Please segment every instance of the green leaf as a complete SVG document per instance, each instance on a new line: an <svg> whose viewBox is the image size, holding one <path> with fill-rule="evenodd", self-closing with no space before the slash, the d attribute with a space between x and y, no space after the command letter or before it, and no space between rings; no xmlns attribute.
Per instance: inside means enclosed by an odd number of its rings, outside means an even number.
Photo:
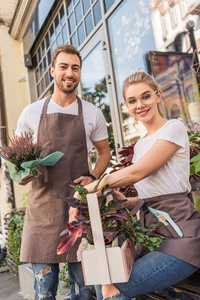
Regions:
<svg viewBox="0 0 200 300"><path fill-rule="evenodd" d="M197 154L197 155L192 158L191 158L190 162L193 162L200 161L200 154Z"/></svg>
<svg viewBox="0 0 200 300"><path fill-rule="evenodd" d="M200 211L200 198L198 198L195 203L195 208Z"/></svg>
<svg viewBox="0 0 200 300"><path fill-rule="evenodd" d="M195 173L196 173L200 172L200 161L199 161L196 166L195 169Z"/></svg>

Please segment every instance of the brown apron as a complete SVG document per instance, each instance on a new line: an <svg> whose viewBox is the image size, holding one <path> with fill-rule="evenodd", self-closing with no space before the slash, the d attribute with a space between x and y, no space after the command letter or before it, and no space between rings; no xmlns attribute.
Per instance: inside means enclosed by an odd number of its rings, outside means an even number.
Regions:
<svg viewBox="0 0 200 300"><path fill-rule="evenodd" d="M73 184L73 180L80 176L89 174L88 159L88 155L85 130L82 111L82 104L80 98L77 97L78 101L78 115L74 115L58 113L47 114L47 109L50 98L49 96L44 103L38 131L38 139L45 149L42 154L46 156L55 151L60 151L64 153L63 157L52 167L48 167L40 166L39 168L41 173L39 177L32 181L32 186L30 190L27 205L23 233L20 260L24 262L41 263L53 263L66 262L66 252L62 255L57 255L56 251L59 244L65 236L59 237L60 233L64 230L68 220L68 213L69 209L68 204L61 199L50 196L53 194L65 197L74 195L74 189L68 185ZM71 249L67 258L67 262L77 262L76 252L80 241L78 241L75 246Z"/></svg>
<svg viewBox="0 0 200 300"><path fill-rule="evenodd" d="M143 199L145 202L140 213L140 216L142 227L149 227L153 224L158 223L158 219L148 210L148 206L163 211L168 212L172 219L174 220L181 230L183 234L182 238L178 235L171 225L164 225L157 229L156 230L151 236L163 236L164 239L159 248L155 248L154 250L166 253L182 260L195 266L200 267L200 253L199 255L200 247L200 213L194 207L190 199L188 198L186 193L179 193L173 194L163 195L151 198ZM139 245L137 247L138 255L143 256L149 252L147 248L143 246Z"/></svg>

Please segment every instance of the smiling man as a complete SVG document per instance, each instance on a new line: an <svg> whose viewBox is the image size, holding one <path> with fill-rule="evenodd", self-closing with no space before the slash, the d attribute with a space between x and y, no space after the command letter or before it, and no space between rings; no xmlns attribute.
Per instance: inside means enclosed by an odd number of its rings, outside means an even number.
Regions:
<svg viewBox="0 0 200 300"><path fill-rule="evenodd" d="M76 300L91 300L93 296L92 288L84 285L81 263L77 261L77 250L80 243L76 243L66 259L66 254L57 256L56 249L63 237L59 237L68 222L68 215L69 207L65 202L50 195L55 194L65 197L73 195L74 191L70 186L73 183L85 185L93 181L101 176L107 168L110 157L110 152L108 142L108 137L105 119L101 111L90 103L79 98L76 94L76 89L80 81L82 61L80 54L72 45L62 45L56 48L52 56L51 76L54 78L54 91L51 96L35 102L27 106L22 113L18 121L16 132L16 136L21 136L25 132L31 133L35 142L38 141L44 146L43 157L55 151L60 151L64 153L63 156L54 167L46 167L40 166L40 175L33 178L29 175L19 184L24 185L31 181L31 186L26 211L21 250L21 262L31 262L35 276L35 300L42 299L55 299L58 285L58 281L59 263L68 261L69 278L71 286L71 299ZM94 168L90 174L88 164L88 155L92 149L93 144L97 148L98 157Z"/></svg>

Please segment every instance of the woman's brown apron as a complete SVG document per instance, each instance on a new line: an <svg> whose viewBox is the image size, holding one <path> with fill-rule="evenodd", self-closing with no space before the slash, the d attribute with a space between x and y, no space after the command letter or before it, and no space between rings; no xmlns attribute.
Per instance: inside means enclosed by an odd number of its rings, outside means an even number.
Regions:
<svg viewBox="0 0 200 300"><path fill-rule="evenodd" d="M69 209L68 204L61 199L51 196L53 194L65 197L74 195L74 189L68 185L73 184L73 180L80 176L89 174L88 159L88 155L85 130L82 111L82 104L80 98L77 97L78 101L78 115L74 115L58 113L47 114L47 109L50 98L49 96L45 102L43 108L38 131L38 140L44 148L43 157L55 151L60 151L64 153L63 157L52 167L48 167L40 166L41 175L36 179L32 181L32 186L30 190L27 205L23 233L20 260L24 262L41 263L53 263L66 262L66 253L61 255L57 255L56 250L63 237L59 237L60 233L64 230L68 220L68 213ZM67 260L69 262L73 262L77 261L76 254L79 242L70 250Z"/></svg>
<svg viewBox="0 0 200 300"><path fill-rule="evenodd" d="M163 236L164 238L159 248L154 249L157 251L163 252L178 258L195 266L200 267L200 214L194 207L190 199L188 198L186 193L179 193L175 194L162 195L155 197L144 199L145 203L141 209L140 216L142 227L149 227L153 224L158 223L158 220L148 209L149 206L155 209L163 211L168 212L171 217L179 227L183 234L182 238L178 235L171 225L164 225L157 229L156 230L151 236ZM148 253L148 249L144 246L138 245L137 247L138 255L142 256Z"/></svg>

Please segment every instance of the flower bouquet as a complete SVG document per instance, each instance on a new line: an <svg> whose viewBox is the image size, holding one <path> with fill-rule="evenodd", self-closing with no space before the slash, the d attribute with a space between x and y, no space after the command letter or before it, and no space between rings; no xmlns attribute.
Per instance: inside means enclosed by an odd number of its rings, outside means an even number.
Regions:
<svg viewBox="0 0 200 300"><path fill-rule="evenodd" d="M131 216L129 210L123 208L123 202L128 200L113 200L113 192L109 190L110 185L105 185L98 196L96 192L101 178L98 182L92 194L88 194L88 190L81 186L74 186L75 190L79 192L81 200L71 197L66 198L56 195L52 195L64 200L71 206L79 209L81 213L76 220L66 225L66 229L61 234L66 236L57 248L57 255L70 251L71 248L79 238L85 238L90 245L95 245L95 249L87 250L81 253L81 258L85 280L85 284L106 284L116 282L123 282L127 281L131 271L135 256L135 250L134 243L141 243L147 247L150 251L159 246L163 238L151 237L147 234L156 229L160 224L155 225L150 228L142 228L140 222L135 216ZM113 245L113 241L115 244L117 239L117 245ZM101 267L104 270L101 272ZM96 257L98 262L96 264ZM107 276L109 273L111 277ZM108 246L111 248L106 248Z"/></svg>
<svg viewBox="0 0 200 300"><path fill-rule="evenodd" d="M34 177L39 174L38 165L49 166L54 166L57 162L64 154L61 152L57 151L45 157L42 157L42 151L44 150L42 146L38 143L33 143L32 135L27 133L23 133L22 137L17 137L15 136L12 138L9 137L9 146L5 145L2 141L2 145L0 148L0 156L5 159L8 163L9 172L11 179L17 182L21 182L24 178L30 174Z"/></svg>

